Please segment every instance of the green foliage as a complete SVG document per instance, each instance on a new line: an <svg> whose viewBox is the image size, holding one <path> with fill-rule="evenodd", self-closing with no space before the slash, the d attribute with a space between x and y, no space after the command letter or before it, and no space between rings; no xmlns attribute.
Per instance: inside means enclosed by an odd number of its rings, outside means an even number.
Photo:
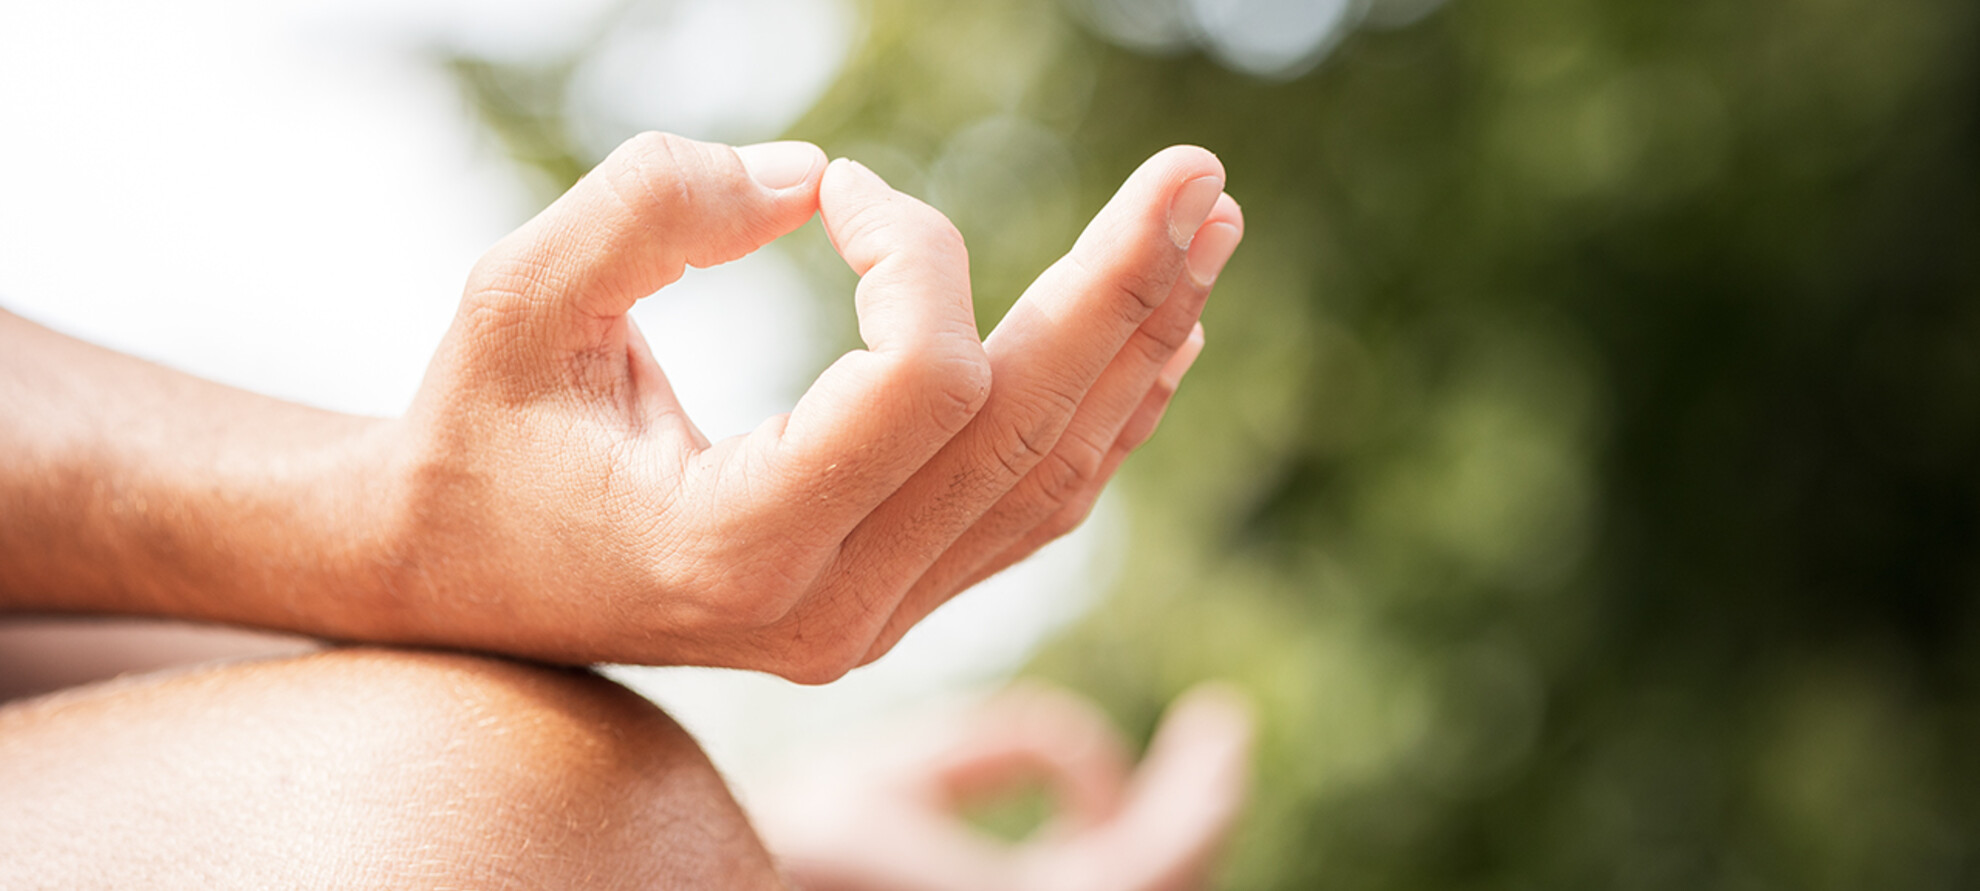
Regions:
<svg viewBox="0 0 1980 891"><path fill-rule="evenodd" d="M1194 54L1148 57L1106 45L1043 0L942 4L874 0L867 45L796 135L861 158L952 214L971 245L979 299L990 322L1138 160L1169 142L1199 142L1221 153L1249 230L1206 316L1210 345L1154 443L1128 469L1132 564L1111 601L1041 658L1035 669L1098 695L1135 727L1149 728L1167 698L1203 676L1232 677L1252 689L1266 718L1255 804L1226 879L1235 888L1953 888L1980 882L1980 607L1980 453L1980 246L1975 9L1951 0L1642 4L1577 0L1462 0L1403 31L1354 35L1318 70L1286 83L1247 78Z"/></svg>
<svg viewBox="0 0 1980 891"><path fill-rule="evenodd" d="M1980 11L1965 0L1764 0L1735 4L1459 0L1407 29L1354 34L1318 69L1290 81L1255 80L1192 52L1147 56L1106 44L1049 0L871 1L865 42L839 81L792 134L859 159L953 215L972 247L974 283L987 327L1141 158L1168 143L1199 142L1221 154L1249 230L1205 317L1210 344L1155 440L1126 470L1131 562L1111 600L1041 657L1034 669L1092 694L1145 733L1168 698L1201 677L1229 677L1251 690L1264 717L1254 804L1224 878L1228 888L1932 889L1980 886L1980 338Z"/></svg>
<svg viewBox="0 0 1980 891"><path fill-rule="evenodd" d="M1058 809L1056 797L1044 783L1029 783L982 798L961 801L963 818L977 830L995 839L1008 843L1018 843L1044 828Z"/></svg>

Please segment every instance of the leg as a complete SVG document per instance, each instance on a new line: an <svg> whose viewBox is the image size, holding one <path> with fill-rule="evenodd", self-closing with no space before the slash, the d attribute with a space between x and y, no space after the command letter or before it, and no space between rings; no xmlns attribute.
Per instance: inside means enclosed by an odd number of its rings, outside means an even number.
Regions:
<svg viewBox="0 0 1980 891"><path fill-rule="evenodd" d="M594 675L461 655L357 649L114 682L15 704L0 711L0 887L781 888L772 863L724 785L691 738L652 704Z"/></svg>

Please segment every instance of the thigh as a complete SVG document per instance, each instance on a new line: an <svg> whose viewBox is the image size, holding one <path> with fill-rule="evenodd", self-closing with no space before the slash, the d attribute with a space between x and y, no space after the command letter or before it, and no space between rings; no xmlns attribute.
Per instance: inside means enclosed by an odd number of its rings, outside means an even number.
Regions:
<svg viewBox="0 0 1980 891"><path fill-rule="evenodd" d="M689 736L649 702L588 672L550 668L457 654L353 649L113 681L0 708L0 887L292 887L779 888L773 865L715 771Z"/></svg>

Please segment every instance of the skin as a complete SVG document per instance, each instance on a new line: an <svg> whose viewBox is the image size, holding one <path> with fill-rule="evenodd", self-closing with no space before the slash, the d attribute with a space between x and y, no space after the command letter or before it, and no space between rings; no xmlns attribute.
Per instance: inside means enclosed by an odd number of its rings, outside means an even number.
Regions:
<svg viewBox="0 0 1980 891"><path fill-rule="evenodd" d="M1201 686L1180 698L1165 717L1146 758L1136 767L1114 727L1092 703L1057 688L1032 685L1015 688L958 714L933 716L833 751L753 806L760 829L799 887L812 891L1171 891L1202 887L1213 858L1244 800L1251 732L1248 707L1232 690ZM965 802L1028 780L1041 781L1054 791L1059 811L1044 829L1013 845L974 831L958 814Z"/></svg>
<svg viewBox="0 0 1980 891"><path fill-rule="evenodd" d="M216 626L193 626L163 620L62 616L0 618L0 704L112 678L210 662L238 661L300 655L320 649L317 643L305 638Z"/></svg>
<svg viewBox="0 0 1980 891"><path fill-rule="evenodd" d="M592 674L458 654L351 648L277 661L233 664L95 685L0 710L0 886L27 888L402 888L773 889L787 886L715 771L688 735L649 702Z"/></svg>
<svg viewBox="0 0 1980 891"><path fill-rule="evenodd" d="M938 212L802 142L733 148L649 133L635 139L479 262L413 405L401 419L360 418L310 409L200 380L0 316L0 613L118 614L186 619L388 645L449 647L561 663L604 661L743 667L820 683L881 655L930 610L1078 524L1123 458L1149 436L1203 339L1197 316L1243 225L1215 158L1199 148L1166 149L1134 173L1066 256L1039 278L987 340L977 338L962 239ZM783 888L752 827L694 742L652 704L589 673L458 653L363 647L122 678L0 707L0 887ZM805 881L827 888L1180 887L1193 883L1235 809L1244 722L1197 707L1129 782L1123 755L1098 773L1060 770L1084 830L1011 857L986 853L928 793L1028 765L1051 775L1067 741L1103 733L1089 706L1060 706L1053 721L993 712L891 769L825 767L827 776L869 775L878 794L848 793L920 845L811 845L777 818ZM855 296L865 348L842 356L791 411L742 436L711 444L685 415L626 310L693 267L735 260L816 216L861 279ZM81 679L58 668L19 688Z"/></svg>
<svg viewBox="0 0 1980 891"><path fill-rule="evenodd" d="M406 416L385 421L312 410L201 381L0 316L0 610L175 616L368 642L456 647L566 663L603 661L741 667L822 683L884 653L928 611L1079 523L1120 460L1150 434L1201 341L1198 313L1243 227L1214 155L1189 146L1163 150L1133 174L1066 255L1035 282L986 340L976 336L962 239L943 216L858 166L798 142L734 148L648 133L629 141L549 209L495 246L472 272L459 312ZM817 215L861 281L854 296L866 347L839 358L794 408L748 434L711 444L685 415L626 310L694 266L733 261Z"/></svg>
<svg viewBox="0 0 1980 891"><path fill-rule="evenodd" d="M454 653L350 648L133 675L0 708L0 887L752 889L796 887L810 891L1181 891L1200 887L1244 799L1251 721L1242 698L1213 684L1188 692L1170 709L1141 765L1095 705L1064 690L1030 684L813 752L803 772L768 788L745 815L696 743L652 703L591 673ZM1043 830L1014 845L983 836L959 816L964 803L1027 780L1052 787L1059 811ZM165 626L105 631L194 650ZM240 640L233 649L277 642Z"/></svg>

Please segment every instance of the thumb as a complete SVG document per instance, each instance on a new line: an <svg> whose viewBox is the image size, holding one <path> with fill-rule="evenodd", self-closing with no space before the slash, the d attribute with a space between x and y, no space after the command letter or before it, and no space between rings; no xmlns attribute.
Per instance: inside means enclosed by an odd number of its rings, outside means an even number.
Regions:
<svg viewBox="0 0 1980 891"><path fill-rule="evenodd" d="M467 308L517 326L522 335L554 353L592 349L637 300L678 279L686 266L707 267L737 259L803 224L816 210L819 178L827 160L820 148L805 142L773 142L737 148L648 131L627 141L545 210L495 246L474 268L464 303Z"/></svg>
<svg viewBox="0 0 1980 891"><path fill-rule="evenodd" d="M1236 689L1213 682L1188 691L1168 710L1114 820L1068 842L1057 852L1062 859L1042 861L1038 867L1055 871L1053 887L1080 888L1103 887L1155 891L1200 887L1219 847L1241 809L1248 780L1254 719L1247 701Z"/></svg>

